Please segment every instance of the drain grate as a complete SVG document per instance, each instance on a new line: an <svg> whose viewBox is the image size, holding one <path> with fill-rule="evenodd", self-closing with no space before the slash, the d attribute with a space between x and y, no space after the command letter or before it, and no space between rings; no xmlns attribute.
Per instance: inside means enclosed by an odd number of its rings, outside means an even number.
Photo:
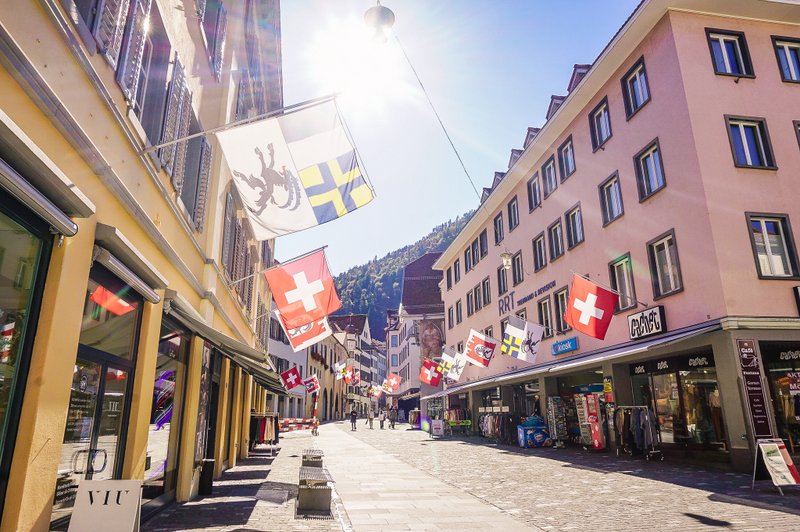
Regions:
<svg viewBox="0 0 800 532"><path fill-rule="evenodd" d="M267 487L262 487L256 494L256 499L267 502L272 504L281 506L285 505L288 499L288 490L280 489L274 489Z"/></svg>

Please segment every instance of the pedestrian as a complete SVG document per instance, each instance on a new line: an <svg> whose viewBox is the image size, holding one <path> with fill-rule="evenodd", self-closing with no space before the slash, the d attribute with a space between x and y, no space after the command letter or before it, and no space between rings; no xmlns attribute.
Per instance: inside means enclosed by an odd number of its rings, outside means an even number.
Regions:
<svg viewBox="0 0 800 532"><path fill-rule="evenodd" d="M379 415L379 419L380 429L383 430L384 428L384 424L386 419L386 415L385 411L381 408Z"/></svg>
<svg viewBox="0 0 800 532"><path fill-rule="evenodd" d="M356 411L355 407L354 406L350 414L351 427L351 431L356 431L357 412Z"/></svg>
<svg viewBox="0 0 800 532"><path fill-rule="evenodd" d="M397 410L396 405L390 409L389 414L390 427L391 429L395 429L395 425L397 418Z"/></svg>
<svg viewBox="0 0 800 532"><path fill-rule="evenodd" d="M369 429L373 429L374 413L373 409L371 407L368 409L367 416L367 420L364 425L369 424Z"/></svg>

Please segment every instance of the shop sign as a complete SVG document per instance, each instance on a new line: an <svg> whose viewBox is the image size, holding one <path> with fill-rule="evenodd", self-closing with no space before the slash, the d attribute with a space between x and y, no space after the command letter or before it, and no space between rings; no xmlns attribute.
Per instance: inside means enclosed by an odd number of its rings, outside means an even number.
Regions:
<svg viewBox="0 0 800 532"><path fill-rule="evenodd" d="M629 334L631 340L643 338L659 334L667 330L664 306L660 305L628 316Z"/></svg>
<svg viewBox="0 0 800 532"><path fill-rule="evenodd" d="M432 436L440 437L444 436L444 420L432 420L431 424Z"/></svg>
<svg viewBox="0 0 800 532"><path fill-rule="evenodd" d="M767 438L772 437L772 431L770 426L762 378L761 370L755 348L755 340L737 340L737 347L745 392L747 398L754 438Z"/></svg>
<svg viewBox="0 0 800 532"><path fill-rule="evenodd" d="M651 361L635 363L630 365L630 375L636 375L668 373L678 371L693 371L705 368L714 367L714 358L712 353L706 354L696 354L665 358Z"/></svg>
<svg viewBox="0 0 800 532"><path fill-rule="evenodd" d="M789 380L789 394L792 400L797 404L798 398L796 397L800 395L800 372L788 372L787 376ZM795 420L800 422L800 412L795 408Z"/></svg>
<svg viewBox="0 0 800 532"><path fill-rule="evenodd" d="M102 530L110 532L130 532L139 530L139 523L142 480L84 480L80 483L68 531L97 530L98 523L102 523Z"/></svg>
<svg viewBox="0 0 800 532"><path fill-rule="evenodd" d="M551 345L551 355L556 356L565 353L577 350L578 348L578 337L573 337L568 339L557 342Z"/></svg>

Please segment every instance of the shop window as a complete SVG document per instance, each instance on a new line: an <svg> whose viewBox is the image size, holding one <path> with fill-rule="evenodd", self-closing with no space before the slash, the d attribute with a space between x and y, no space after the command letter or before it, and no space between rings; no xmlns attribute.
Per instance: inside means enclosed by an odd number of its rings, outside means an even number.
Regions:
<svg viewBox="0 0 800 532"><path fill-rule="evenodd" d="M750 230L751 243L753 247L759 278L779 278L796 277L798 273L797 268L797 259L793 243L793 239L787 215L759 215L747 213Z"/></svg>

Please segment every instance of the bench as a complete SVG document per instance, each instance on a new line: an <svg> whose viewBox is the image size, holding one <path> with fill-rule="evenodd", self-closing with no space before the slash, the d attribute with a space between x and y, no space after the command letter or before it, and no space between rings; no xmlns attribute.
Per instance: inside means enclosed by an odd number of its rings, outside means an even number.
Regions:
<svg viewBox="0 0 800 532"><path fill-rule="evenodd" d="M332 478L324 467L308 466L300 467L299 476L299 484L297 506L297 511L319 511L330 512L332 493L332 489L329 483L332 482Z"/></svg>
<svg viewBox="0 0 800 532"><path fill-rule="evenodd" d="M305 449L302 453L302 467L322 467L323 451L315 449Z"/></svg>

